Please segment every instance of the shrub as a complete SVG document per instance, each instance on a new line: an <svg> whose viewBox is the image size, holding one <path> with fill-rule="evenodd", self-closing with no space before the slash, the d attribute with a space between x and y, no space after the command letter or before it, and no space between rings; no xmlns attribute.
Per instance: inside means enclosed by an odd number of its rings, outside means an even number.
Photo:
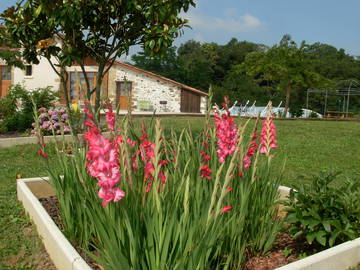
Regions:
<svg viewBox="0 0 360 270"><path fill-rule="evenodd" d="M9 93L7 96L0 99L0 117L3 121L3 130L8 131L24 131L28 129L31 129L33 120L33 107L31 99L33 99L38 108L43 107L49 108L54 106L54 103L57 99L57 95L55 92L51 91L51 87L41 88L36 89L31 92L26 90L20 85L15 85L10 88Z"/></svg>
<svg viewBox="0 0 360 270"><path fill-rule="evenodd" d="M313 111L311 111L310 115L309 113L309 118L318 118L319 117L317 113Z"/></svg>
<svg viewBox="0 0 360 270"><path fill-rule="evenodd" d="M359 236L360 232L360 181L350 180L335 181L337 175L333 173L327 173L316 177L309 185L300 185L297 190L292 190L290 194L290 198L287 221L290 225L289 229L292 235L297 236L304 235L309 244L318 243L325 247L329 247L342 242L353 239Z"/></svg>

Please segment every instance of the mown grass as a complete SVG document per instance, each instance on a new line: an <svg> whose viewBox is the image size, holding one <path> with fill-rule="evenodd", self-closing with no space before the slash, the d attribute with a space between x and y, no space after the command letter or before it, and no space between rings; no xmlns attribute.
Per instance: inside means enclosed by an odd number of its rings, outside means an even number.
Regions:
<svg viewBox="0 0 360 270"><path fill-rule="evenodd" d="M36 155L37 145L24 145L8 148L0 148L0 269L5 270L13 270L52 269L41 242L33 226L30 221L25 215L24 211L17 199L16 194L16 178L26 177L46 176L46 172L41 158Z"/></svg>
<svg viewBox="0 0 360 270"><path fill-rule="evenodd" d="M311 176L325 170L341 171L344 177L355 177L360 176L360 122L312 121L298 121L275 121L278 131L278 139L279 149L274 151L273 168L276 173L280 172L284 166L283 177L283 184L290 186L299 181L311 181ZM16 198L16 177L30 177L47 176L43 161L36 153L37 145L27 145L0 149L0 269L15 269L19 270L32 269L50 269L49 266L44 267L44 260L46 261L41 243L35 232L34 228L26 217L22 208ZM194 132L199 134L204 125L204 118L186 117L170 117L161 119L166 135L171 127L179 132L186 127L190 127ZM134 124L139 130L141 121L149 122L149 118L135 119ZM50 159L51 166L56 166L55 162ZM236 121L245 121L241 119ZM253 125L254 121L249 124Z"/></svg>

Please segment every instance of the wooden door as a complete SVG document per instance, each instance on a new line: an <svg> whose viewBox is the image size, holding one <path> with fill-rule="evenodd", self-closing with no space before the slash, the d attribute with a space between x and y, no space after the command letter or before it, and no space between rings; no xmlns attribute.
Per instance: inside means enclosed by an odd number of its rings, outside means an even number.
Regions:
<svg viewBox="0 0 360 270"><path fill-rule="evenodd" d="M181 92L181 103L180 110L181 112L194 113L200 113L200 95L198 95L190 91L189 91L182 89Z"/></svg>
<svg viewBox="0 0 360 270"><path fill-rule="evenodd" d="M116 83L116 107L120 106L119 107L120 110L127 110L130 104L129 104L131 97L132 87L132 83L128 81L119 81L117 82Z"/></svg>
<svg viewBox="0 0 360 270"><path fill-rule="evenodd" d="M7 95L8 94L11 83L11 68L7 66L0 66L0 97L3 97Z"/></svg>

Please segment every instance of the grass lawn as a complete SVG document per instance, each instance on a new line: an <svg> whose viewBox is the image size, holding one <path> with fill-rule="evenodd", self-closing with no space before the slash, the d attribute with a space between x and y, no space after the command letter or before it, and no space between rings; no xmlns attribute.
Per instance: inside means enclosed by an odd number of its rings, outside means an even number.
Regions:
<svg viewBox="0 0 360 270"><path fill-rule="evenodd" d="M298 121L275 121L278 131L278 141L279 149L274 151L276 156L273 161L274 171L280 171L285 163L284 177L283 181L285 185L291 186L297 181L311 181L311 174L315 175L324 170L331 170L343 172L343 176L360 177L360 122L312 121ZM46 176L46 172L43 166L43 160L36 155L37 145L27 145L0 149L0 269L16 269L20 270L31 269L52 269L44 252L40 241L28 219L24 216L24 212L16 198L16 177L29 177ZM162 119L162 123L166 133L170 127L180 130L189 125L197 133L203 128L204 118L171 117ZM142 119L136 119L137 124ZM51 166L57 166L53 161Z"/></svg>

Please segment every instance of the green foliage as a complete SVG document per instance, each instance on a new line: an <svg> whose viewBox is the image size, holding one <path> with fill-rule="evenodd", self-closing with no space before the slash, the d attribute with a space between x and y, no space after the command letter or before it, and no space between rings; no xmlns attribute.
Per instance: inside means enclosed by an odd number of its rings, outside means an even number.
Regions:
<svg viewBox="0 0 360 270"><path fill-rule="evenodd" d="M309 118L318 118L318 114L316 112L312 111L309 115Z"/></svg>
<svg viewBox="0 0 360 270"><path fill-rule="evenodd" d="M54 102L57 98L57 94L52 91L50 87L42 88L38 88L30 92L25 89L20 85L15 85L10 88L8 95L0 99L0 116L1 124L3 131L24 131L28 129L32 128L33 118L33 109L31 99L33 99L38 108L43 107L50 108L54 106Z"/></svg>
<svg viewBox="0 0 360 270"><path fill-rule="evenodd" d="M310 185L300 185L298 190L292 190L290 194L290 199L288 213L286 221L290 224L289 231L296 237L301 235L305 236L308 243L312 244L316 242L324 247L332 247L333 245L354 239L360 235L360 182L357 180L351 180L347 179L335 185L336 174L332 173L328 173L317 176Z"/></svg>

